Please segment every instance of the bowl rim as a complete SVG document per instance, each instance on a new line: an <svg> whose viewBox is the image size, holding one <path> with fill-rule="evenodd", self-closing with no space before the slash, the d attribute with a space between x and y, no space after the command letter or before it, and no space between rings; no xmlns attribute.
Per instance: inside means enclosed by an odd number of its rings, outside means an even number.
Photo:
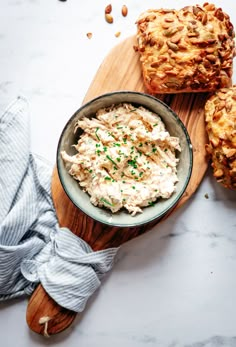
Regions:
<svg viewBox="0 0 236 347"><path fill-rule="evenodd" d="M182 121L171 107L161 100L152 95L142 92L126 90L120 90L118 91L106 92L95 97L81 105L72 115L68 120L62 130L59 139L57 147L56 156L56 163L58 175L61 184L64 191L73 205L81 211L87 216L95 221L108 226L125 228L128 227L135 227L144 225L149 223L153 221L162 219L165 215L175 207L180 200L186 190L190 180L192 174L193 166L193 152L192 143L189 135L187 129ZM89 214L88 210L83 208L82 204L80 205L74 200L66 186L64 182L63 177L59 168L59 162L61 155L61 143L65 132L67 128L71 123L76 115L79 113L90 104L100 99L114 95L115 94L131 94L143 96L152 99L152 100L161 104L171 113L175 120L180 126L184 134L188 144L189 159L189 163L188 174L186 175L184 184L182 188L175 198L172 203L156 215L155 214L147 220L141 221L137 223L134 215L134 223L123 223L109 222L109 220L105 221L97 216ZM101 207L93 206L99 208Z"/></svg>

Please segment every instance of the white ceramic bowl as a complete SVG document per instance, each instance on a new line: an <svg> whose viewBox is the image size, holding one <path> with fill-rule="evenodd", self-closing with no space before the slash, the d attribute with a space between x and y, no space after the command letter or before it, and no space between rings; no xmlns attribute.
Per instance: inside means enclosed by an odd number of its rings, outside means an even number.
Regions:
<svg viewBox="0 0 236 347"><path fill-rule="evenodd" d="M193 161L192 145L186 129L182 122L169 106L156 98L147 94L129 91L118 91L109 93L99 96L85 104L76 111L68 121L63 130L59 140L57 152L57 167L60 180L64 190L71 201L81 210L86 214L95 220L108 225L123 227L132 227L148 223L162 217L171 209L175 206L185 191L191 176ZM177 173L179 181L176 186L176 190L169 199L160 199L154 205L143 208L143 213L139 213L132 217L126 210L121 210L117 213L113 213L106 209L94 206L90 201L89 195L82 190L76 180L69 174L61 157L61 151L65 150L70 155L77 153L72 145L76 143L83 131L79 129L74 134L75 123L82 117L94 117L96 113L99 109L124 102L140 105L158 114L162 119L171 136L179 137L182 151L178 154L180 158L177 169Z"/></svg>

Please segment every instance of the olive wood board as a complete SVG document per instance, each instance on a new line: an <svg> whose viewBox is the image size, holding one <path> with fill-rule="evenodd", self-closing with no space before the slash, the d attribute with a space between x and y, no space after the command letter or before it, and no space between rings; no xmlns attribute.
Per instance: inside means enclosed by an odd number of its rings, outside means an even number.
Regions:
<svg viewBox="0 0 236 347"><path fill-rule="evenodd" d="M99 250L111 247L119 246L125 242L134 238L146 232L160 221L153 221L148 224L132 228L128 227L124 228L114 227L107 226L93 220L73 205L65 193L60 183L56 167L55 167L52 177L52 196L60 226L67 227L74 233L89 243L93 250ZM207 136L205 131L204 106L208 93L189 93L187 94L179 93L177 94L154 95L163 101L173 109L186 126L192 142L193 148L193 169L190 181L186 190L180 201L164 219L171 213L185 203L194 193L198 187L208 167L208 161L206 156L205 147L207 140ZM138 53L134 51L135 37L131 36L118 44L108 53L98 70L84 98L83 103L107 92L125 90L143 92L147 93L143 81ZM70 326L77 314L73 312L61 307L51 299L40 284L39 284L29 300L26 316L27 323L30 329L40 334L45 334L45 330L50 335L56 334ZM39 319L46 316L51 318L46 325L39 325Z"/></svg>

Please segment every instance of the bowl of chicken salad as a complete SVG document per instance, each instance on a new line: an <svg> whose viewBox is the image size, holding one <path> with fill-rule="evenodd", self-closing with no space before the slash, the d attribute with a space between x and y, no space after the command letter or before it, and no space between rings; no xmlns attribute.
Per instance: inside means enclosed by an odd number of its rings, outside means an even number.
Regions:
<svg viewBox="0 0 236 347"><path fill-rule="evenodd" d="M57 148L57 168L60 181L65 192L74 205L87 215L97 221L111 226L128 227L142 225L161 218L177 204L186 189L192 173L193 157L191 142L187 131L183 123L168 105L151 95L139 92L125 91L118 91L101 95L81 106L70 118L62 131Z"/></svg>

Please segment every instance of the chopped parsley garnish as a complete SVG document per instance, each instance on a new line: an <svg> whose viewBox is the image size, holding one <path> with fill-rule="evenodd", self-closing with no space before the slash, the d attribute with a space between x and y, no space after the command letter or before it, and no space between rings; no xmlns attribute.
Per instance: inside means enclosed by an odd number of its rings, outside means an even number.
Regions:
<svg viewBox="0 0 236 347"><path fill-rule="evenodd" d="M115 138L113 134L110 132L108 132L108 135L114 138Z"/></svg>
<svg viewBox="0 0 236 347"><path fill-rule="evenodd" d="M95 134L97 138L99 142L100 140L100 139L97 133L99 129L97 126L95 133Z"/></svg>
<svg viewBox="0 0 236 347"><path fill-rule="evenodd" d="M148 202L149 207L150 206L154 206L155 205L154 202L150 201L151 202Z"/></svg>
<svg viewBox="0 0 236 347"><path fill-rule="evenodd" d="M116 168L116 164L114 160L108 155L106 155L106 158L112 162L115 166Z"/></svg>
<svg viewBox="0 0 236 347"><path fill-rule="evenodd" d="M152 151L154 154L157 150L157 148L153 148Z"/></svg>
<svg viewBox="0 0 236 347"><path fill-rule="evenodd" d="M128 160L128 164L134 168L137 168L137 164L136 160Z"/></svg>
<svg viewBox="0 0 236 347"><path fill-rule="evenodd" d="M113 207L114 205L104 198L99 199L106 204Z"/></svg>
<svg viewBox="0 0 236 347"><path fill-rule="evenodd" d="M111 179L108 175L107 177L106 175L105 180L111 180Z"/></svg>
<svg viewBox="0 0 236 347"><path fill-rule="evenodd" d="M122 160L120 159L122 158L118 157L115 159L119 162Z"/></svg>

